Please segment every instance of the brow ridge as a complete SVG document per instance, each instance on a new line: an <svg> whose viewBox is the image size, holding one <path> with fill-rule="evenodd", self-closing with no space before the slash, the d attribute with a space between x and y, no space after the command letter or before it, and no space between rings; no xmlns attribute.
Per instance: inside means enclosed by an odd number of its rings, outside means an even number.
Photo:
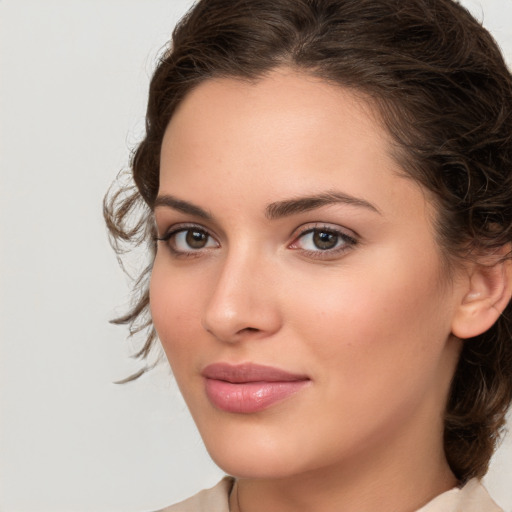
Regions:
<svg viewBox="0 0 512 512"><path fill-rule="evenodd" d="M266 217L272 220L301 213L325 206L341 203L355 206L365 208L380 214L380 212L376 206L363 199L358 198L338 191L329 191L323 193L280 201L274 202L268 205L265 212Z"/></svg>
<svg viewBox="0 0 512 512"><path fill-rule="evenodd" d="M268 205L265 210L265 216L270 220L274 220L285 217L302 213L325 206L341 203L364 208L381 214L377 207L365 200L337 191L329 191L323 193L273 202ZM200 207L189 202L177 198L171 195L165 194L157 197L154 204L154 208L161 207L168 207L183 213L196 216L204 219L211 220L213 215Z"/></svg>
<svg viewBox="0 0 512 512"><path fill-rule="evenodd" d="M205 219L210 220L213 216L205 210L196 205L183 200L177 198L171 195L166 194L164 195L159 195L156 199L154 203L154 208L161 207L166 207L171 208L185 214L196 216Z"/></svg>

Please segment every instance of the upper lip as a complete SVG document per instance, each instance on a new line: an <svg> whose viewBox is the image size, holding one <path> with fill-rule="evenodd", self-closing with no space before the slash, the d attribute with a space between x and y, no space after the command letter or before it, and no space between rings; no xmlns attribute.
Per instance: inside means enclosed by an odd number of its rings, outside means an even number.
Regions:
<svg viewBox="0 0 512 512"><path fill-rule="evenodd" d="M202 372L202 376L209 379L220 380L233 383L262 382L287 382L305 380L309 380L308 376L301 374L294 374L278 368L258 364L248 363L235 365L227 363L214 363L205 367Z"/></svg>

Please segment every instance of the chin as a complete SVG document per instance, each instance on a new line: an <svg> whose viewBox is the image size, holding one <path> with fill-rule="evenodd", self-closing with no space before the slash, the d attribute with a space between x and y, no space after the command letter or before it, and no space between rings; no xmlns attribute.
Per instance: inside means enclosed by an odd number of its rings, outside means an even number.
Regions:
<svg viewBox="0 0 512 512"><path fill-rule="evenodd" d="M286 430L282 429L277 433L270 429L262 428L262 425L231 425L235 428L228 428L218 432L201 432L207 450L214 462L226 473L239 478L275 479L288 477L297 474L302 473L316 465L309 458L303 442L286 434Z"/></svg>
<svg viewBox="0 0 512 512"><path fill-rule="evenodd" d="M227 474L240 478L263 479L274 479L285 478L300 472L299 470L291 465L289 460L277 451L272 454L261 453L254 450L234 450L229 453L221 453L217 446L214 451L209 451L210 455L215 463Z"/></svg>

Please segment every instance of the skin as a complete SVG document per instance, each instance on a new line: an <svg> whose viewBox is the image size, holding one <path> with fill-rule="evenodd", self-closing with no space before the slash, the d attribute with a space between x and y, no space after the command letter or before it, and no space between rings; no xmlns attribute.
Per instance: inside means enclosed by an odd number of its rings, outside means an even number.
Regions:
<svg viewBox="0 0 512 512"><path fill-rule="evenodd" d="M242 511L412 511L457 483L445 459L442 443L443 411L462 343L452 335L452 323L468 290L467 280L457 274L448 279L432 225L435 212L426 192L405 175L391 155L390 140L370 105L351 91L281 68L255 83L227 79L209 80L187 96L169 123L162 145L159 196L171 196L196 206L209 215L208 220L189 207L187 213L163 200L154 213L159 237L178 229L186 230L159 243L150 286L151 310L155 326L178 383L211 456L222 469L239 478L239 499ZM260 412L242 415L219 410L207 398L201 370L215 362L264 364L309 377L308 384L294 395ZM334 191L357 199L269 218L268 204ZM315 246L311 229L329 230L337 245L330 251ZM191 224L204 233L203 248L187 246L186 233Z"/></svg>

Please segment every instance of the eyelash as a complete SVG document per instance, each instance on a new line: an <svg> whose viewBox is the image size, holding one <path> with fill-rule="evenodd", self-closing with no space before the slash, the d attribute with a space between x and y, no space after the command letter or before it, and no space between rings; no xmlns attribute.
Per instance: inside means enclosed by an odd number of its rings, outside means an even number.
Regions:
<svg viewBox="0 0 512 512"><path fill-rule="evenodd" d="M348 251L358 243L358 239L348 234L337 228L331 226L314 224L299 228L299 232L294 236L293 240L287 247L293 250L300 250L302 254L310 258L323 260L333 259ZM212 234L202 226L193 224L180 224L173 227L161 237L155 237L155 241L165 242L174 257L183 258L198 257L206 250L219 247L220 245ZM195 249L186 250L176 249L176 237L181 234L187 235L194 232L200 234L206 237L206 244L213 240L217 246L207 246ZM331 248L322 249L317 246L317 250L307 249L301 249L298 245L301 240L304 240L307 235L315 235L325 234L335 238L335 247ZM183 242L188 244L188 240Z"/></svg>
<svg viewBox="0 0 512 512"><path fill-rule="evenodd" d="M200 233L207 236L207 244L210 240L214 240L218 247L219 246L218 242L214 238L207 229L199 225L191 224L180 224L173 227L161 237L156 236L155 241L165 242L174 257L180 258L197 257L205 250L211 249L211 247L204 247L199 249L181 250L176 248L176 237L181 233L185 234L193 232Z"/></svg>
<svg viewBox="0 0 512 512"><path fill-rule="evenodd" d="M301 250L302 254L308 257L323 260L335 259L351 249L358 243L358 239L354 236L350 235L338 228L331 226L315 224L300 228L300 232L295 236L293 242L287 246L294 250ZM317 246L317 250L303 249L297 246L298 242L305 239L307 235L313 235L324 234L335 237L335 247L331 248L322 249Z"/></svg>

